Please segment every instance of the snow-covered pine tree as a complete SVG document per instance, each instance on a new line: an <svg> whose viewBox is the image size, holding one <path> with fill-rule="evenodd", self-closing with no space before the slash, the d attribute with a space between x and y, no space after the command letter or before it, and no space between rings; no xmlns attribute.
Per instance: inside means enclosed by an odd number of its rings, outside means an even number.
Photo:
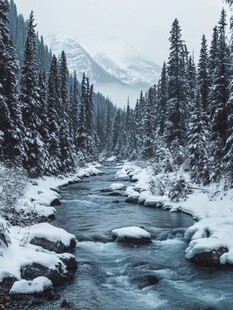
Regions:
<svg viewBox="0 0 233 310"><path fill-rule="evenodd" d="M201 47L198 65L197 80L197 86L199 94L200 100L200 104L202 108L205 113L208 111L208 101L210 82L208 68L208 56L207 41L205 35L203 35L202 38Z"/></svg>
<svg viewBox="0 0 233 310"><path fill-rule="evenodd" d="M106 144L106 148L107 154L110 154L112 150L112 126L113 126L112 122L111 111L111 107L110 103L108 103L107 110L106 121L105 134Z"/></svg>
<svg viewBox="0 0 233 310"><path fill-rule="evenodd" d="M26 152L27 157L23 161L23 166L28 172L31 176L37 176L43 174L44 164L44 155L47 151L45 146L40 135L39 130L42 120L38 117L39 101L39 95L37 75L36 43L36 38L33 12L31 12L28 23L27 34L24 51L24 58L22 67L21 71L20 92L20 101L22 108L22 112L23 122L25 129L25 135L24 140Z"/></svg>
<svg viewBox="0 0 233 310"><path fill-rule="evenodd" d="M216 56L216 66L213 72L212 82L209 99L210 101L211 132L212 149L213 163L215 172L214 175L214 179L216 179L220 176L222 169L222 161L224 154L224 150L226 141L227 127L227 115L226 104L228 100L229 95L228 91L229 81L229 69L228 65L229 61L229 48L227 44L226 37L226 13L224 8L221 13L218 30L218 40Z"/></svg>
<svg viewBox="0 0 233 310"><path fill-rule="evenodd" d="M69 126L70 136L76 152L78 151L76 141L77 137L78 121L79 98L79 89L78 82L77 78L76 71L74 71L70 88L70 107L68 112L69 122Z"/></svg>
<svg viewBox="0 0 233 310"><path fill-rule="evenodd" d="M59 78L60 95L61 107L61 111L58 110L60 129L59 131L60 153L61 171L64 172L71 170L73 167L73 155L74 151L72 148L72 143L71 138L69 132L69 128L68 115L70 107L69 105L68 84L69 73L67 65L66 55L63 50L59 59L59 72L58 70Z"/></svg>
<svg viewBox="0 0 233 310"><path fill-rule="evenodd" d="M185 144L186 138L186 134L187 130L185 122L187 109L187 104L186 95L187 87L185 61L185 55L184 46L183 42L181 38L181 29L179 23L177 19L175 19L172 25L171 35L169 39L171 44L170 49L170 53L168 62L167 67L167 72L168 82L167 87L168 93L167 116L166 128L165 133L167 145L170 146L172 143L174 148L177 144L177 146L181 146Z"/></svg>
<svg viewBox="0 0 233 310"><path fill-rule="evenodd" d="M195 105L193 110L191 114L191 118L189 123L188 138L188 146L189 162L192 180L197 183L201 183L205 184L209 183L210 179L210 168L208 148L209 146L209 132L207 127L205 113L202 105L201 96L197 95Z"/></svg>
<svg viewBox="0 0 233 310"><path fill-rule="evenodd" d="M87 158L89 157L87 153L87 140L88 136L87 133L86 114L86 102L88 98L87 80L85 74L84 72L81 85L81 96L79 108L78 120L77 139L77 147L79 151L80 157L88 159Z"/></svg>
<svg viewBox="0 0 233 310"><path fill-rule="evenodd" d="M146 159L150 159L154 156L155 152L155 143L154 138L155 138L153 118L154 114L153 107L154 107L153 102L154 99L153 88L150 88L148 92L145 97L144 117L143 122L143 148L142 153L144 158Z"/></svg>
<svg viewBox="0 0 233 310"><path fill-rule="evenodd" d="M113 123L112 138L112 148L114 155L119 156L120 152L121 154L122 146L122 114L122 110L118 108L116 116Z"/></svg>
<svg viewBox="0 0 233 310"><path fill-rule="evenodd" d="M16 59L15 50L7 28L8 18L7 20L7 15L9 8L9 4L7 0L0 0L0 73L0 114L1 148L3 159L14 159L17 157L23 159L25 157L22 140L23 127L22 122L22 118L20 106L18 101L17 84L18 65Z"/></svg>
<svg viewBox="0 0 233 310"><path fill-rule="evenodd" d="M230 61L231 65L230 70L230 75L231 81L229 87L229 98L226 105L227 117L227 121L226 142L225 150L224 163L224 169L227 176L227 180L228 182L227 186L231 188L233 188L233 61L233 17L231 17L231 23L230 27L231 31L230 48Z"/></svg>
<svg viewBox="0 0 233 310"><path fill-rule="evenodd" d="M157 111L158 123L158 132L160 136L163 136L164 134L166 120L167 110L167 72L166 63L164 62L161 73L161 75L160 79L158 83L158 107Z"/></svg>
<svg viewBox="0 0 233 310"><path fill-rule="evenodd" d="M47 99L48 119L48 125L49 137L47 143L50 161L49 173L58 173L62 165L60 161L61 156L60 149L60 141L59 137L60 125L60 120L59 115L61 107L60 96L59 80L58 73L58 66L57 59L55 55L53 55L51 63L49 75L48 80Z"/></svg>

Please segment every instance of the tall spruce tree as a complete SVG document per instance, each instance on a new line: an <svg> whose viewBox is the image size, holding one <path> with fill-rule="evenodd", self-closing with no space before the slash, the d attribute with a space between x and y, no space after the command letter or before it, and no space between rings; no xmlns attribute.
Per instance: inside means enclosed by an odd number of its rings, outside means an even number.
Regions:
<svg viewBox="0 0 233 310"><path fill-rule="evenodd" d="M28 171L30 175L37 176L43 173L44 155L46 151L39 129L41 125L42 120L38 117L38 112L40 104L39 101L39 94L37 74L36 44L36 39L34 19L33 12L31 12L28 23L27 35L25 44L23 65L21 70L20 93L20 100L22 108L22 113L23 121L25 128L25 136L24 140L26 147L26 153L27 157L23 161L24 168Z"/></svg>
<svg viewBox="0 0 233 310"><path fill-rule="evenodd" d="M166 63L164 62L162 69L161 76L158 85L158 107L157 111L158 117L158 132L160 136L163 136L164 134L166 124L167 106L167 72Z"/></svg>
<svg viewBox="0 0 233 310"><path fill-rule="evenodd" d="M183 42L181 38L181 29L179 23L177 19L175 19L172 25L171 35L169 39L171 44L170 49L170 53L167 67L168 85L167 83L168 96L168 100L166 132L166 139L168 146L172 143L175 145L184 145L185 141L186 133L186 129L185 119L187 110L186 91L187 90L185 76L186 78L185 63L185 57L184 46Z"/></svg>
<svg viewBox="0 0 233 310"><path fill-rule="evenodd" d="M208 56L207 41L205 35L203 35L202 38L201 47L198 65L197 78L197 86L200 99L200 104L205 114L208 110L208 99L209 93L210 81L208 69Z"/></svg>
<svg viewBox="0 0 233 310"><path fill-rule="evenodd" d="M5 159L13 159L17 158L25 159L24 150L22 140L23 129L20 105L18 101L17 82L18 66L16 60L15 50L7 28L8 18L7 20L7 15L9 8L9 4L7 0L1 0L0 3L0 73L0 114L1 148L2 154Z"/></svg>
<svg viewBox="0 0 233 310"><path fill-rule="evenodd" d="M49 75L48 80L47 99L48 119L48 124L49 138L47 142L49 154L50 161L50 165L49 172L52 173L58 173L62 165L60 160L61 156L60 147L60 140L59 136L60 128L60 117L59 117L61 106L59 81L58 70L58 64L57 59L55 55L53 55L51 63Z"/></svg>
<svg viewBox="0 0 233 310"><path fill-rule="evenodd" d="M227 129L227 113L226 106L229 96L228 92L229 80L229 71L228 67L229 59L229 50L226 39L226 13L224 8L221 13L218 30L218 40L216 56L216 66L213 72L212 84L210 92L210 96L211 128L212 153L214 160L213 164L215 167L215 178L219 178L222 168L222 159L224 155L224 149L226 141Z"/></svg>

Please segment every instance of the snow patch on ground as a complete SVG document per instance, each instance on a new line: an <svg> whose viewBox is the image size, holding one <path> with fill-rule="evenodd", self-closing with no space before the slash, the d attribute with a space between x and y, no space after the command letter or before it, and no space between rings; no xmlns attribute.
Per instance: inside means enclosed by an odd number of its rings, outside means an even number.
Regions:
<svg viewBox="0 0 233 310"><path fill-rule="evenodd" d="M125 192L125 196L138 198L139 203L142 203L146 206L160 207L171 210L169 212L181 211L191 215L199 221L187 229L185 236L187 240L190 240L189 246L186 251L186 258L191 258L198 253L216 250L223 247L229 250L221 256L220 260L221 264L229 263L233 264L233 189L226 191L219 185L214 184L204 188L200 188L194 184L191 187L193 188L192 193L188 194L177 202L171 201L167 192L160 191L159 187L163 182L163 188L176 177L173 173L169 174L160 174L154 175L151 166L144 167L140 167L133 162L125 162L116 174L117 177L123 175L130 176L132 180L137 180L137 182L127 188ZM189 176L184 173L183 177L190 182ZM158 193L158 195L153 193Z"/></svg>

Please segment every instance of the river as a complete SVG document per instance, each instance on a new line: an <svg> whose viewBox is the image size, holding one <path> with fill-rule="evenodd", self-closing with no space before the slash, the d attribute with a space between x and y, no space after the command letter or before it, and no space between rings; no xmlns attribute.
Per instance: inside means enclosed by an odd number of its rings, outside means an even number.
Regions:
<svg viewBox="0 0 233 310"><path fill-rule="evenodd" d="M78 243L75 254L79 264L75 279L64 287L58 289L59 297L50 303L49 307L41 306L40 309L60 309L61 300L65 299L70 302L71 309L80 310L147 310L152 309L165 310L195 310L220 309L229 310L233 309L232 285L233 271L199 267L192 264L185 259L185 251L187 244L183 237L187 227L193 224L193 219L188 215L178 212L171 213L160 209L148 208L135 204L124 203L125 197L114 197L100 191L109 187L111 183L120 182L130 186L130 181L122 181L114 179L114 175L117 169L114 164L108 164L101 169L104 174L84 179L81 183L66 186L61 188L62 205L57 207L57 218L53 225L61 227L72 233L77 237ZM111 230L117 228L131 225L142 226L151 233L153 242L148 245L140 247L129 247L119 243L111 241ZM159 283L141 289L138 285L138 279L145 275L155 275L160 279ZM119 203L112 202L119 199Z"/></svg>

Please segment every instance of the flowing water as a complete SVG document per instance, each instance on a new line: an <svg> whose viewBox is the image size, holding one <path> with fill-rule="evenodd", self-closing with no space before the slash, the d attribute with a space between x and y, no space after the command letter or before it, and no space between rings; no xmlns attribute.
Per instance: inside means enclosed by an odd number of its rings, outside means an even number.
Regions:
<svg viewBox="0 0 233 310"><path fill-rule="evenodd" d="M105 174L85 179L80 183L61 188L62 205L57 208L57 219L54 224L74 234L79 239L75 254L79 263L77 272L74 281L58 290L60 295L59 299L52 301L49 306L39 309L60 309L61 300L66 299L71 303L71 309L84 310L147 310L151 309L184 310L218 309L233 310L233 271L208 268L203 268L193 265L185 259L185 251L187 244L183 238L186 228L194 223L190 216L179 212L171 213L160 209L148 208L135 204L128 204L124 202L125 197L113 197L99 190L108 188L111 183L123 181L114 179L114 175L117 170L113 164L109 166L105 165L102 170ZM131 225L142 226L152 234L153 243L140 247L129 247L111 240L111 230L117 228ZM155 275L160 279L159 283L141 289L138 280L143 275ZM130 184L129 180L123 182L126 186ZM113 201L119 199L119 204Z"/></svg>

